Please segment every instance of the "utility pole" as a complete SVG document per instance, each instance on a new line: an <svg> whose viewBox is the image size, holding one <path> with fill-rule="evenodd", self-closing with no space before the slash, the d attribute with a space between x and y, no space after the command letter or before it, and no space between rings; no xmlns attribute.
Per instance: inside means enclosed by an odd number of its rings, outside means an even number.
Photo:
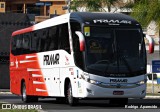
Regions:
<svg viewBox="0 0 160 112"><path fill-rule="evenodd" d="M64 10L68 10L68 13L70 13L70 10L71 0L66 0L67 5L66 6L62 6L63 11Z"/></svg>
<svg viewBox="0 0 160 112"><path fill-rule="evenodd" d="M70 10L71 0L65 0L67 1L68 13L70 13Z"/></svg>

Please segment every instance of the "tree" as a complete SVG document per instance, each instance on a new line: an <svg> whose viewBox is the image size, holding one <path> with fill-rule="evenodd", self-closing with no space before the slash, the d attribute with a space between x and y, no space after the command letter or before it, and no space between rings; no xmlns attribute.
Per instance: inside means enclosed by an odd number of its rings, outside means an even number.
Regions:
<svg viewBox="0 0 160 112"><path fill-rule="evenodd" d="M146 27L151 21L155 21L158 27L160 28L160 0L140 0L136 2L133 8L133 12L132 10L131 16L132 16L141 23L143 27Z"/></svg>
<svg viewBox="0 0 160 112"><path fill-rule="evenodd" d="M124 4L122 0L72 0L71 5L71 9L75 11L83 10L84 9L85 11L96 12L111 12L111 8L114 7L117 11L117 8L115 7L119 6L119 8L122 7L124 7L126 4ZM129 3L133 0L128 0L127 4ZM117 5L117 4L121 4L122 5Z"/></svg>

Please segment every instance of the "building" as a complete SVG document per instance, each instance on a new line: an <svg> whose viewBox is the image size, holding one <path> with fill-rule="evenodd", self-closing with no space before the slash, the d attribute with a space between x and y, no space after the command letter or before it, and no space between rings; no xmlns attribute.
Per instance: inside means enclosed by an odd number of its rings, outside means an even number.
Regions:
<svg viewBox="0 0 160 112"><path fill-rule="evenodd" d="M65 0L0 0L0 12L3 13L10 12L15 13L19 13L34 14L35 16L35 21L39 22L44 20L45 19L50 18L50 14L51 15L55 14L55 12L59 15L66 13L66 11L62 9L62 6L65 6L66 4Z"/></svg>

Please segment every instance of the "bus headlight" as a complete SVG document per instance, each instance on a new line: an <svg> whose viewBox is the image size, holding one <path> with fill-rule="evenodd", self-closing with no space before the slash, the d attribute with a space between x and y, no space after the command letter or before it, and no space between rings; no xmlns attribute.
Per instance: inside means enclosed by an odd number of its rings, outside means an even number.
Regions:
<svg viewBox="0 0 160 112"><path fill-rule="evenodd" d="M90 79L89 83L102 87L110 87L110 84L101 82L99 81Z"/></svg>
<svg viewBox="0 0 160 112"><path fill-rule="evenodd" d="M87 81L88 83L90 80L89 74L85 73L84 72L81 76L83 80Z"/></svg>
<svg viewBox="0 0 160 112"><path fill-rule="evenodd" d="M102 82L94 80L91 79L90 82L92 84L98 85L102 83Z"/></svg>
<svg viewBox="0 0 160 112"><path fill-rule="evenodd" d="M142 80L137 83L139 85L141 85L146 84L147 80Z"/></svg>

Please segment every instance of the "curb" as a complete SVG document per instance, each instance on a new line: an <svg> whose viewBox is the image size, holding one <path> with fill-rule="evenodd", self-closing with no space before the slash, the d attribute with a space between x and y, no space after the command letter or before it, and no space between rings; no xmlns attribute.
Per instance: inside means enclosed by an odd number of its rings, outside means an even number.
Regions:
<svg viewBox="0 0 160 112"><path fill-rule="evenodd" d="M160 99L160 96L147 96L143 99Z"/></svg>
<svg viewBox="0 0 160 112"><path fill-rule="evenodd" d="M10 92L0 92L0 94L13 94Z"/></svg>

